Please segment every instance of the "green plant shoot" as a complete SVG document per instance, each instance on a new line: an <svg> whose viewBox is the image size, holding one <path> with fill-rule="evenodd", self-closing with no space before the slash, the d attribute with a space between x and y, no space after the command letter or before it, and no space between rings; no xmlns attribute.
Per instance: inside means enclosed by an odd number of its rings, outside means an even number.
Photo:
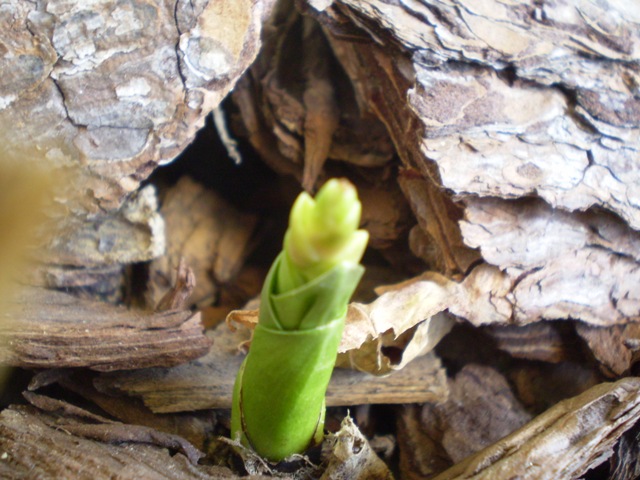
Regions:
<svg viewBox="0 0 640 480"><path fill-rule="evenodd" d="M270 461L278 461L305 450L323 438L325 404L324 399L341 338L348 303L365 269L359 264L368 240L368 232L358 229L362 209L355 187L345 179L332 179L323 186L314 199L303 192L293 204L282 251L273 263L262 289L259 322L255 329L250 350L236 378L232 411L232 436Z"/></svg>

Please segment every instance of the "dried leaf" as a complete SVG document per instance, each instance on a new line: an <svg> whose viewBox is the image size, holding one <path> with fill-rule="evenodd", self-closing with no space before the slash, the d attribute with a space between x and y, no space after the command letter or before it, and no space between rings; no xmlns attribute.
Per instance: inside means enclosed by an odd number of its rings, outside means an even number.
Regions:
<svg viewBox="0 0 640 480"><path fill-rule="evenodd" d="M576 396L604 381L606 379L601 375L587 362L565 362L554 364L535 362L529 362L518 365L509 370L509 378L518 398L529 411L539 413L568 398Z"/></svg>
<svg viewBox="0 0 640 480"><path fill-rule="evenodd" d="M342 421L341 430L327 437L322 448L330 451L326 468L320 480L347 480L355 479L390 480L394 478L386 465L375 453L371 448L367 440L358 429L349 416Z"/></svg>

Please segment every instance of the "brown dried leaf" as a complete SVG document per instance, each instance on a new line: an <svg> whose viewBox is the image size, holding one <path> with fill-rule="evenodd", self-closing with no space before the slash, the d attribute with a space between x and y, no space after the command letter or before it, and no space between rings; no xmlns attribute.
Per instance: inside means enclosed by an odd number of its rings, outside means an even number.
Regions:
<svg viewBox="0 0 640 480"><path fill-rule="evenodd" d="M449 385L450 396L444 404L423 407L422 423L428 425L434 423L442 430L441 443L450 458L456 463L499 440L517 429L531 419L531 415L525 411L512 392L507 380L495 370L489 367L471 364L464 367Z"/></svg>
<svg viewBox="0 0 640 480"><path fill-rule="evenodd" d="M321 173L322 166L327 158L370 167L384 166L393 158L394 149L382 122L376 118L369 105L354 94L350 79L336 62L322 28L308 16L302 17L293 6L293 1L281 1L265 27L264 46L257 60L250 69L250 79L239 83L233 94L234 101L239 105L243 122L248 132L250 142L272 167L282 173L293 174L301 180L305 189L310 190Z"/></svg>
<svg viewBox="0 0 640 480"><path fill-rule="evenodd" d="M347 366L366 372L382 375L405 367L411 360L432 350L441 338L448 333L454 322L442 313L445 309L452 290L456 284L435 273L429 275L430 281L415 282L395 291L388 291L370 304L353 303L349 305L345 328L339 348L340 357L338 361L338 366ZM240 310L231 312L228 317L228 322L242 324L252 329L258 322L258 310ZM399 358L391 358L383 353L386 346L400 352Z"/></svg>
<svg viewBox="0 0 640 480"><path fill-rule="evenodd" d="M397 423L397 436L399 447L399 467L403 478L410 480L423 480L431 478L452 465L451 460L440 443L440 435L437 431L437 424L430 428L422 422L422 405L405 405L400 408Z"/></svg>
<svg viewBox="0 0 640 480"><path fill-rule="evenodd" d="M346 417L342 423L340 431L327 437L322 448L330 450L326 468L320 480L392 480L393 476L387 466L375 453L371 448L367 440L352 421L350 417Z"/></svg>
<svg viewBox="0 0 640 480"><path fill-rule="evenodd" d="M303 100L305 112L304 123L304 165L302 181L303 188L308 191L313 191L317 179L329 155L334 134L338 126L340 113L335 97L334 89L331 80L331 73L327 59L330 54L330 50L319 25L309 17L302 17L302 46L304 50L302 70L305 76L305 89L303 95Z"/></svg>
<svg viewBox="0 0 640 480"><path fill-rule="evenodd" d="M509 372L509 378L520 401L529 411L540 413L555 405L559 402L568 398L576 396L604 381L604 377L591 365L586 362L566 362L554 364L537 362L528 362L515 365Z"/></svg>

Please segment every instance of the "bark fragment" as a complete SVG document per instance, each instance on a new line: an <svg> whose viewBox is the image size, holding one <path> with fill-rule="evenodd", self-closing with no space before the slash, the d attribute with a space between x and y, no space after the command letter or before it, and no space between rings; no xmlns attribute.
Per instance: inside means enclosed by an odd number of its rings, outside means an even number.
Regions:
<svg viewBox="0 0 640 480"><path fill-rule="evenodd" d="M411 429L402 433L404 440L403 448L411 448L410 439L426 437L426 443L423 447L415 444L416 450L403 451L403 465L418 465L422 472L430 476L439 473L451 464L456 464L468 456L494 443L517 429L531 419L531 415L527 413L512 393L506 379L492 368L472 364L464 367L450 383L450 395L445 401L437 403L426 402L421 411L411 410L403 414L403 427Z"/></svg>
<svg viewBox="0 0 640 480"><path fill-rule="evenodd" d="M64 388L81 396L99 407L113 417L124 423L148 427L158 431L184 438L196 448L201 451L206 451L207 444L213 435L217 420L216 414L212 411L190 412L175 414L155 414L148 409L137 399L129 397L119 397L100 393L93 386L92 377L85 375L67 375L67 377L57 382Z"/></svg>
<svg viewBox="0 0 640 480"><path fill-rule="evenodd" d="M640 352L640 325L636 323L631 323L604 328L591 326L583 323L578 323L575 330L585 341L600 365L602 370L607 376L616 377L629 374L631 368L638 360Z"/></svg>
<svg viewBox="0 0 640 480"><path fill-rule="evenodd" d="M195 278L195 286L189 302L198 305L211 304L215 299L220 285L231 280L238 271L250 250L251 240L257 221L255 216L239 212L218 195L187 177L183 177L166 195L161 211L167 230L167 252L152 261L149 267L150 276L148 284L148 303L156 306L171 284L176 271L182 259L192 268Z"/></svg>
<svg viewBox="0 0 640 480"><path fill-rule="evenodd" d="M612 325L637 320L640 309L640 292L637 287L640 283L640 235L615 217L602 213L570 213L554 209L541 201L529 200L510 202L497 199L469 199L464 221L460 224L466 244L479 247L485 259L505 271L513 283L510 298L514 305L514 320L519 323L528 323L541 319L578 318L593 325Z"/></svg>
<svg viewBox="0 0 640 480"><path fill-rule="evenodd" d="M523 326L489 326L484 331L495 340L497 348L508 353L511 357L515 358L554 363L573 360L581 359L579 340L573 329L573 325L560 322L538 322Z"/></svg>
<svg viewBox="0 0 640 480"><path fill-rule="evenodd" d="M203 333L199 315L188 311L158 313L138 312L100 302L84 300L56 291L34 288L25 288L9 306L10 310L0 328L0 361L5 365L35 368L86 367L100 371L176 365L204 355L210 347L210 341Z"/></svg>
<svg viewBox="0 0 640 480"><path fill-rule="evenodd" d="M105 443L75 435L70 430L82 431L93 425L51 414L44 414L31 407L18 406L5 409L0 415L0 447L3 453L0 463L0 473L8 478L24 479L38 477L49 478L109 479L117 477L126 478L170 479L232 479L237 477L224 468L193 465L183 454L170 455L164 446L155 444L154 438L150 437L141 443L124 438L119 438L123 443ZM60 425L61 417L65 423Z"/></svg>
<svg viewBox="0 0 640 480"><path fill-rule="evenodd" d="M582 1L570 10L556 4L505 6L498 7L465 2L460 5L385 3L356 0L341 0L334 3L326 15L347 16L381 43L399 44L413 53L417 82L408 97L428 132L421 143L427 157L437 162L444 186L457 191L485 195L518 196L535 191L553 205L572 210L597 205L613 210L637 229L640 216L632 186L637 183L636 172L624 167L632 162L638 147L638 113L632 79L637 77L638 44L638 19L627 6L611 2L595 5ZM548 86L559 84L577 93L577 117L564 114L568 100ZM496 73L510 65L518 76L513 83L500 79ZM555 167L560 164L564 166L559 173Z"/></svg>
<svg viewBox="0 0 640 480"><path fill-rule="evenodd" d="M479 253L469 248L463 241L458 223L462 218L462 211L461 207L453 203L446 194L429 181L424 179L417 171L405 169L398 177L398 181L413 210L424 237L417 241L412 247L412 251L434 269L448 275L466 273L472 264L480 260Z"/></svg>
<svg viewBox="0 0 640 480"><path fill-rule="evenodd" d="M50 158L86 161L85 182L88 198L105 209L113 209L149 174L155 165L172 159L189 143L209 112L220 102L257 53L262 16L272 2L202 2L118 3L100 0L89 11L74 2L45 2L41 6L20 2L8 2L0 18L7 32L2 41L3 50L13 54L4 56L3 71L13 72L0 89L0 117L15 120L7 124L27 125L8 141L17 145L35 140L48 148ZM48 138L64 139L62 148L47 145ZM28 112L38 112L25 122Z"/></svg>
<svg viewBox="0 0 640 480"><path fill-rule="evenodd" d="M327 158L364 166L383 166L393 157L393 148L383 127L365 103L358 102L346 76L334 59L323 31L315 21L300 16L293 7L293 1L282 1L269 21L262 51L257 61L251 68L249 80L240 84L234 93L234 99L240 108L242 119L248 131L250 141L271 166L283 173L293 173L301 179L304 187L310 189L320 174L324 162Z"/></svg>
<svg viewBox="0 0 640 480"><path fill-rule="evenodd" d="M622 434L636 423L640 414L640 384L637 378L627 378L614 383L600 384L578 396L559 403L509 436L455 465L435 478L439 480L455 479L508 478L516 475L520 478L577 478L610 457L614 446Z"/></svg>
<svg viewBox="0 0 640 480"><path fill-rule="evenodd" d="M317 3L319 10L309 9L325 27L337 58L351 79L357 98L370 105L387 128L404 166L418 172L439 191L453 191L468 217L478 214L478 205L509 205L508 199L536 196L548 205L533 215L526 200L509 206L512 216L502 218L503 229L515 235L529 221L509 262L492 258L496 229L482 233L484 222L478 222L476 232L462 231L465 245L482 248L482 256L490 263L507 269L514 289L499 309L520 324L544 319L575 318L600 326L637 319L637 290L634 278L639 247L628 240L640 226L637 193L638 114L636 85L639 36L638 18L617 2L605 2L595 7L585 1L568 10L557 4L493 6L468 2L456 6L440 3L411 4L353 0ZM597 241L596 231L583 246L576 246L575 258L557 262L539 270L534 267L517 275L514 270L531 263L533 253L555 252L550 240L531 235L545 223L533 220L547 207L554 217L589 226L581 211L592 209L585 215L602 216L602 223L619 224ZM428 242L424 230L413 229L411 237L413 250L433 264L440 250ZM413 211L428 212L431 203L414 194L411 198ZM594 289L593 296L572 302L572 291L587 292ZM594 213L593 206L614 212L611 217ZM444 270L455 265L450 255L445 255ZM504 280L503 273L495 271L496 282ZM449 215L453 233L457 216ZM502 255L508 257L508 243L503 244ZM562 245L574 237L559 238Z"/></svg>
<svg viewBox="0 0 640 480"><path fill-rule="evenodd" d="M189 364L169 369L147 369L136 372L117 372L99 377L94 382L98 390L107 394L125 394L142 398L147 407L157 413L179 412L217 408L230 408L234 381L243 358L237 347L249 338L246 332L230 332L226 325L220 325L210 334L215 343L209 355ZM445 373L439 360L434 355L427 355L415 361L408 367L387 377L375 377L365 373L342 369L335 369L325 398L328 406L334 406L376 403L404 403L443 399L447 394Z"/></svg>

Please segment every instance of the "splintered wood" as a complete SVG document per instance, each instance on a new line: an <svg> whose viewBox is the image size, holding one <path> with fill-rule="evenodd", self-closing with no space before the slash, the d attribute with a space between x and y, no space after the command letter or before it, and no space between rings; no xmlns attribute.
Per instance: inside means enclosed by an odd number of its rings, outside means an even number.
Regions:
<svg viewBox="0 0 640 480"><path fill-rule="evenodd" d="M436 477L435 480L511 478L515 476L524 479L555 478L577 478L610 456L615 444L622 434L637 422L640 411L640 381L636 378L627 378L614 383L599 385L572 399L561 402L505 438L469 457Z"/></svg>

